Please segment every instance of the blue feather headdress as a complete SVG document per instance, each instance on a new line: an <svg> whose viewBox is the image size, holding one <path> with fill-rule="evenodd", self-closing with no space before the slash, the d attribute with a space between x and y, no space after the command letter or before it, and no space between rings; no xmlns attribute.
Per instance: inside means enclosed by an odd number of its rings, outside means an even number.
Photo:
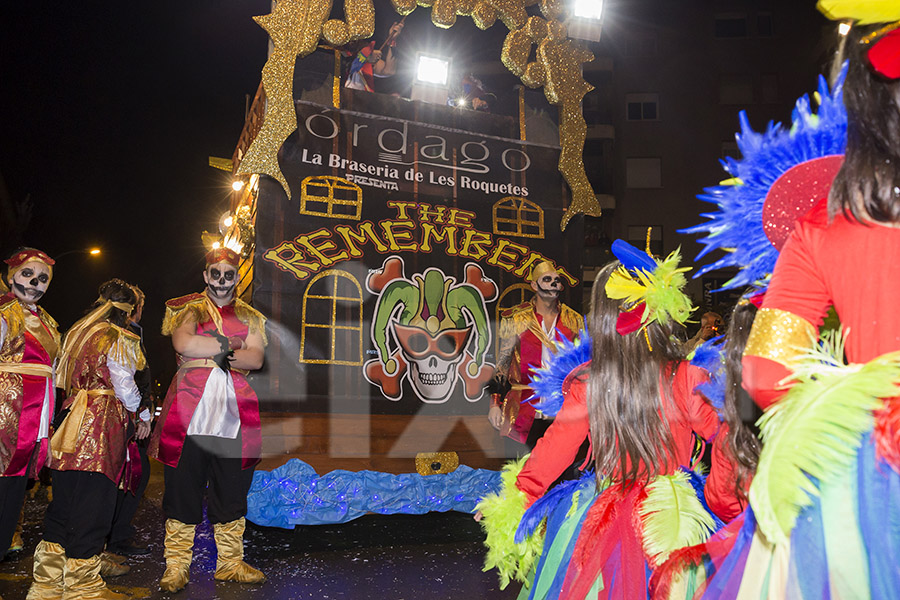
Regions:
<svg viewBox="0 0 900 600"><path fill-rule="evenodd" d="M532 403L536 409L548 416L555 417L563 405L563 384L567 376L578 367L591 359L591 342L586 326L572 342L561 335L557 336L556 351L550 358L545 365L533 370L531 386L534 393Z"/></svg>
<svg viewBox="0 0 900 600"><path fill-rule="evenodd" d="M690 361L692 365L702 368L709 373L709 380L697 386L696 390L705 396L716 410L719 415L720 421L723 417L723 410L725 398L726 375L725 371L724 336L718 336L706 341L696 348Z"/></svg>
<svg viewBox="0 0 900 600"><path fill-rule="evenodd" d="M780 250L770 238L764 213L770 192L780 177L793 168L814 160L843 154L846 144L847 119L842 97L843 85L847 70L845 63L833 88L820 76L815 98L819 103L818 112L813 111L808 95L804 95L795 103L790 129L770 122L765 131L758 133L751 128L747 115L742 111L739 116L741 131L735 136L742 156L739 160L728 157L720 163L731 178L705 190L698 198L717 206L720 211L701 214L710 221L679 231L690 234L707 234L699 240L705 247L696 257L697 262L713 250L724 250L725 256L697 270L695 278L713 270L728 267L739 267L739 273L723 285L722 290L740 288L752 285L765 288ZM785 230L783 222L778 228Z"/></svg>

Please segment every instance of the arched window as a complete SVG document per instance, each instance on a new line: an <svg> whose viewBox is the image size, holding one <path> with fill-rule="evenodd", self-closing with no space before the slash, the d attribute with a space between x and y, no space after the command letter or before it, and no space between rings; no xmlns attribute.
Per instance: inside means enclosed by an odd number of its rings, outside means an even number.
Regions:
<svg viewBox="0 0 900 600"><path fill-rule="evenodd" d="M544 238L544 211L538 204L521 197L509 196L503 198L494 204L492 209L493 223L493 233L510 236L536 238Z"/></svg>
<svg viewBox="0 0 900 600"><path fill-rule="evenodd" d="M533 292L530 283L517 283L508 287L502 292L497 301L495 307L495 324L499 330L502 312L508 309L519 305L531 299ZM499 356L500 350L500 335L495 335L495 356Z"/></svg>
<svg viewBox="0 0 900 600"><path fill-rule="evenodd" d="M363 304L362 287L355 277L348 272L332 268L316 275L310 282L305 291L302 302L300 352L299 362L304 363L361 366L363 362Z"/></svg>
<svg viewBox="0 0 900 600"><path fill-rule="evenodd" d="M301 186L300 214L359 220L361 216L362 200L362 191L359 186L343 178L330 176L311 176L303 179Z"/></svg>

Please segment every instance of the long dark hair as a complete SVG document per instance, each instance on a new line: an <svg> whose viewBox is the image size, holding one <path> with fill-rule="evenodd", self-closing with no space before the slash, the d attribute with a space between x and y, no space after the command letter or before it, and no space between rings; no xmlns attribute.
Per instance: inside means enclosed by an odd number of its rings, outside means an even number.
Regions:
<svg viewBox="0 0 900 600"><path fill-rule="evenodd" d="M843 211L862 223L867 220L888 223L900 223L900 106L900 80L891 81L877 74L872 68L866 54L872 43L859 43L867 35L879 29L881 25L853 26L841 43L832 73L832 80L844 61L849 60L843 95L848 121L845 161L833 183L829 196L828 208L831 217Z"/></svg>
<svg viewBox="0 0 900 600"><path fill-rule="evenodd" d="M602 268L593 285L588 325L592 341L592 360L588 374L588 405L593 455L598 481L608 478L629 485L647 481L666 470L674 453L674 443L669 429L662 415L675 407L664 407L661 383L670 389L677 361L683 359L681 347L675 338L671 327L652 323L646 329L649 340L642 331L620 336L615 329L621 302L609 298L605 291L606 282L620 263L616 261Z"/></svg>
<svg viewBox="0 0 900 600"><path fill-rule="evenodd" d="M757 310L756 306L749 302L738 303L734 310L727 331L725 343L725 366L726 380L723 413L724 418L729 427L728 435L724 447L734 460L736 480L735 491L738 496L746 500L745 488L746 484L756 471L761 447L760 441L752 430L742 422L739 410L739 401L747 396L742 387L742 375L741 360Z"/></svg>
<svg viewBox="0 0 900 600"><path fill-rule="evenodd" d="M134 291L130 285L121 279L112 279L101 284L98 290L100 298L111 301L130 304L135 308L137 304L137 297ZM119 308L111 307L108 319L110 322L120 327L125 327L129 317L133 311L127 313ZM99 305L100 301L95 302L94 308Z"/></svg>

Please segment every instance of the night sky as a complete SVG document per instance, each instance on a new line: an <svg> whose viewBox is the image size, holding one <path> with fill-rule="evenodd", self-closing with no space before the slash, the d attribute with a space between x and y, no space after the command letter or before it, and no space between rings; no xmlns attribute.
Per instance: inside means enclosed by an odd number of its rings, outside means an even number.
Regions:
<svg viewBox="0 0 900 600"><path fill-rule="evenodd" d="M0 140L0 170L13 203L31 197L32 217L21 241L55 256L96 245L104 250L100 259L76 252L61 257L43 305L66 329L96 297L99 283L115 276L140 285L149 298L144 320L151 355L172 350L158 334L165 299L201 289L202 252L200 231L214 228L218 215L228 208L229 174L208 167L208 156L231 157L244 122L245 96L255 94L267 51L267 35L250 17L270 12L269 0L155 0L151 2L2 2L0 9ZM0 239L0 252L5 258L15 248L16 240Z"/></svg>

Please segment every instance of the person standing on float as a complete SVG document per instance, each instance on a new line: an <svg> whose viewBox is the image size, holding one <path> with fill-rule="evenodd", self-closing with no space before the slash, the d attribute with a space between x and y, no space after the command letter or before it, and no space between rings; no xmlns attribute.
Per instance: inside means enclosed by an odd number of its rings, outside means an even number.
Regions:
<svg viewBox="0 0 900 600"><path fill-rule="evenodd" d="M232 250L223 248L208 252L203 277L207 287L204 291L169 300L162 329L163 335L171 335L179 368L170 386L151 440L150 454L165 465L165 487L163 508L167 518L165 544L166 570L160 582L161 590L175 592L184 588L189 578L195 529L203 517L203 496L207 489L208 517L213 526L218 555L214 579L251 583L264 582L265 575L243 561L243 537L248 493L261 449L260 421L258 399L246 379L247 372L261 369L266 341L264 316L235 296L240 256Z"/></svg>
<svg viewBox="0 0 900 600"><path fill-rule="evenodd" d="M46 464L49 446L48 433L53 411L53 366L59 348L60 338L56 322L37 304L45 293L52 278L54 261L40 250L26 248L16 252L7 260L10 291L0 296L0 559L10 545L23 503L28 477L36 478L38 470Z"/></svg>

